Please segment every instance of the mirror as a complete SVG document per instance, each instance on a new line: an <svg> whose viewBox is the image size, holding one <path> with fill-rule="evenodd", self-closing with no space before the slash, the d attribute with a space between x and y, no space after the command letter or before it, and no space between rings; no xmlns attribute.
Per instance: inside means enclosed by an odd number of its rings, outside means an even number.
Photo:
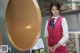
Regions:
<svg viewBox="0 0 80 53"><path fill-rule="evenodd" d="M37 2L35 1L37 0L9 0L9 2L7 6L5 19L6 21L6 28L9 39L13 46L17 49L23 51L25 51L31 48L32 48L32 47L35 43L38 38L39 38L41 29L41 24L42 20L41 19L41 15L39 7Z"/></svg>

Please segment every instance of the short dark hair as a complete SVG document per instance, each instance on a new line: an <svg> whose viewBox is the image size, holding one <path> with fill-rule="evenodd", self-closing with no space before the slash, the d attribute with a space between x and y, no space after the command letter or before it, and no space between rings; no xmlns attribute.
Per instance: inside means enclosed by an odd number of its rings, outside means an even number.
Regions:
<svg viewBox="0 0 80 53"><path fill-rule="evenodd" d="M51 10L53 6L56 6L59 11L60 11L60 7L61 7L60 3L56 2L52 3L51 2L50 9L51 16L52 14Z"/></svg>

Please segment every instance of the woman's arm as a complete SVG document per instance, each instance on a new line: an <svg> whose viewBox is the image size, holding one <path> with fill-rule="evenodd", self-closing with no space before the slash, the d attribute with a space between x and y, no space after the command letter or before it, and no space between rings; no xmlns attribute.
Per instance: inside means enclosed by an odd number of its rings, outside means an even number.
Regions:
<svg viewBox="0 0 80 53"><path fill-rule="evenodd" d="M53 52L52 46L51 48L48 44L48 37L45 37L46 43L48 50L52 51Z"/></svg>
<svg viewBox="0 0 80 53"><path fill-rule="evenodd" d="M48 33L47 29L48 23L48 19L46 22L45 28L44 35L46 41L47 49L48 47Z"/></svg>
<svg viewBox="0 0 80 53"><path fill-rule="evenodd" d="M51 51L52 51L52 47L48 46L48 32L47 28L48 24L48 19L46 22L45 28L44 35L46 42L47 48Z"/></svg>
<svg viewBox="0 0 80 53"><path fill-rule="evenodd" d="M66 43L69 38L68 27L68 26L67 22L65 18L62 19L62 24L63 32L63 36L59 42L58 43L62 45Z"/></svg>

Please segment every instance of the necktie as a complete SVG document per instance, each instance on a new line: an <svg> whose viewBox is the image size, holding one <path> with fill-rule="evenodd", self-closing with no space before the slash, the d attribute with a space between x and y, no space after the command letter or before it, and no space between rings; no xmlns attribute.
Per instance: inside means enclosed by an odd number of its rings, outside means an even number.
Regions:
<svg viewBox="0 0 80 53"><path fill-rule="evenodd" d="M54 27L54 22L55 18L53 18L50 20L49 27L50 25L53 30Z"/></svg>

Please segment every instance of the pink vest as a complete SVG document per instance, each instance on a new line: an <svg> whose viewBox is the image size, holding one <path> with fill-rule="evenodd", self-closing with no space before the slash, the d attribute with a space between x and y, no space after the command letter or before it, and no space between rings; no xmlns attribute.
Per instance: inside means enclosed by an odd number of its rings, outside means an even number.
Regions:
<svg viewBox="0 0 80 53"><path fill-rule="evenodd" d="M49 25L51 18L48 20L48 28L47 26L49 36L48 39L48 45L51 46L52 46L58 43L62 37L62 31L63 33L62 26L62 17L60 16L57 20L54 25L54 26L53 30L50 25L49 27Z"/></svg>

